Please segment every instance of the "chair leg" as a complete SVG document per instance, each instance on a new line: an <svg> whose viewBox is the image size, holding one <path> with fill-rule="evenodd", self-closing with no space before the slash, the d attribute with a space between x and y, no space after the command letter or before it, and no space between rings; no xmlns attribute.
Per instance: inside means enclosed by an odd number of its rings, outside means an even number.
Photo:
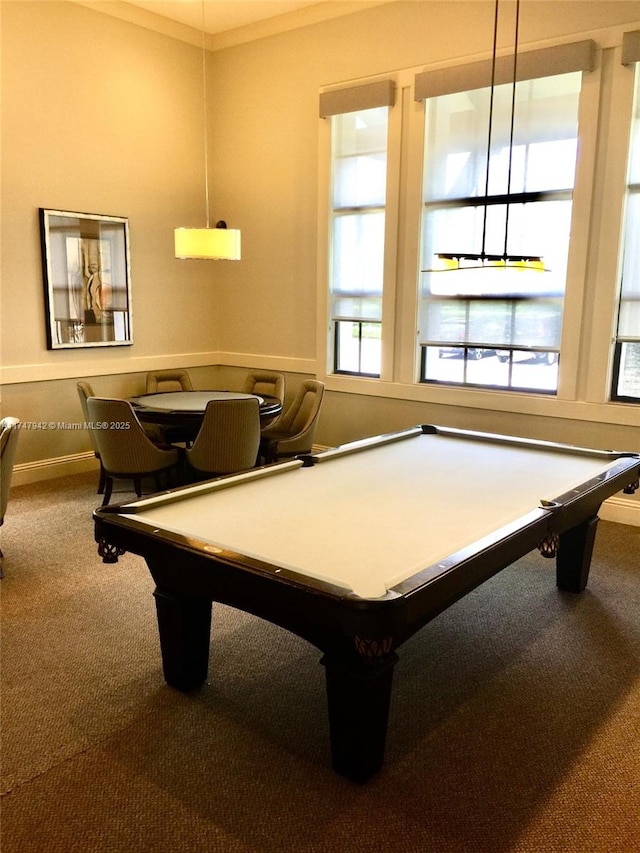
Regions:
<svg viewBox="0 0 640 853"><path fill-rule="evenodd" d="M135 492L138 497L142 497L142 479L140 475L136 475L133 479Z"/></svg>
<svg viewBox="0 0 640 853"><path fill-rule="evenodd" d="M102 506L104 506L108 504L111 497L113 486L113 481L112 477L105 473L104 495L103 499Z"/></svg>
<svg viewBox="0 0 640 853"><path fill-rule="evenodd" d="M265 441L260 443L259 452L259 456L261 456L266 464L277 461L278 457L277 449L278 447L277 442L271 442Z"/></svg>
<svg viewBox="0 0 640 853"><path fill-rule="evenodd" d="M184 467L184 460L181 458L177 464L173 467L166 470L166 478L167 488L172 488L181 485L184 479L183 475Z"/></svg>
<svg viewBox="0 0 640 853"><path fill-rule="evenodd" d="M103 466L100 459L100 465L99 480L97 492L99 494L103 494L105 486L105 474Z"/></svg>

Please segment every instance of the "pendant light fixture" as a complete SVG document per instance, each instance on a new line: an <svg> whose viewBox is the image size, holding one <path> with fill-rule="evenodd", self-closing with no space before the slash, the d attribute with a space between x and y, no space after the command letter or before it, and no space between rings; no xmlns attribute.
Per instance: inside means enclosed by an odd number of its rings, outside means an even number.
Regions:
<svg viewBox="0 0 640 853"><path fill-rule="evenodd" d="M206 228L183 227L175 229L174 235L175 243L175 258L184 259L241 260L241 232L236 229L228 229L223 219L217 222L215 228L210 228L209 207L208 144L207 121L207 95L205 29L205 0L202 0L202 67L203 91L204 158Z"/></svg>
<svg viewBox="0 0 640 853"><path fill-rule="evenodd" d="M491 147L494 123L494 111L499 11L499 0L495 0L494 31L491 73L489 114L483 210L482 242L480 253L461 251L436 254L434 267L427 272L451 272L466 273L470 291L483 292L494 288L504 292L514 289L519 290L523 285L523 274L547 272L542 257L536 255L508 254L508 234L510 205L519 201L518 194L511 194L511 187L515 118L520 0L516 0L515 13L515 33L512 75L512 85L506 194L499 196L494 203L506 204L503 252L499 254L486 252L490 172ZM500 285L496 279L494 273L500 271ZM485 287L484 282L489 279L493 283Z"/></svg>

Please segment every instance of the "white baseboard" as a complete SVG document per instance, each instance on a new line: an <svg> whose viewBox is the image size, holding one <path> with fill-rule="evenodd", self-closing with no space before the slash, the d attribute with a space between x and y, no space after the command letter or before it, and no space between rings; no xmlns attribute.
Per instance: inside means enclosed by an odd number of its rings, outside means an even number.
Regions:
<svg viewBox="0 0 640 853"><path fill-rule="evenodd" d="M98 462L91 451L74 455L30 462L16 465L13 472L12 485L17 486L95 470L98 473ZM640 527L640 502L622 494L617 494L605 501L602 505L599 515L603 520ZM322 445L314 445L312 449L314 454L330 448Z"/></svg>
<svg viewBox="0 0 640 853"><path fill-rule="evenodd" d="M635 526L640 526L640 502L620 494L621 495L614 495L603 503L599 515L604 520Z"/></svg>
<svg viewBox="0 0 640 853"><path fill-rule="evenodd" d="M35 461L14 465L11 485L15 486L24 485L95 470L97 474L99 468L98 463L93 452L88 452L67 456Z"/></svg>

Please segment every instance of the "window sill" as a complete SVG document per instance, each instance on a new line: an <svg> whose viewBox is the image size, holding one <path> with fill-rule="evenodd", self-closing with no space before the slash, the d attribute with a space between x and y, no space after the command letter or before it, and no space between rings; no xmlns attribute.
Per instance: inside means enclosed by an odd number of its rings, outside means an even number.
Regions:
<svg viewBox="0 0 640 853"><path fill-rule="evenodd" d="M438 385L394 383L362 377L327 375L323 380L328 391L387 398L461 408L481 409L498 412L504 412L637 427L640 420L640 406L622 402L599 402L562 399L544 394L528 393Z"/></svg>

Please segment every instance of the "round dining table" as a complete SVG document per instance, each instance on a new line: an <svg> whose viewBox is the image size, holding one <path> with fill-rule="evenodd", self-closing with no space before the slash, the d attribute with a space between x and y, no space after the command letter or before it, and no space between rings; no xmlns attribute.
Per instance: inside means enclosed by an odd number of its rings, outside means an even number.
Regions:
<svg viewBox="0 0 640 853"><path fill-rule="evenodd" d="M233 399L247 399L253 397L258 398L261 425L265 425L279 415L282 410L282 403L277 397L255 395L237 392L214 390L197 390L191 391L163 392L132 397L130 401L137 417L141 422L157 424L161 427L170 427L183 434L190 440L194 440L201 425L207 405L211 401L223 401Z"/></svg>

